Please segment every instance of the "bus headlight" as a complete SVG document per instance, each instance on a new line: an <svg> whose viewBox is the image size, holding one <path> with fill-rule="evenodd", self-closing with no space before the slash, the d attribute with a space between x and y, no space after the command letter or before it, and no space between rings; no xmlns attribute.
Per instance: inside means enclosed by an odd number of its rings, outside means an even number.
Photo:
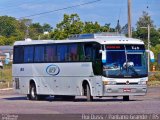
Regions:
<svg viewBox="0 0 160 120"><path fill-rule="evenodd" d="M103 81L103 84L106 85L116 85L116 81Z"/></svg>
<svg viewBox="0 0 160 120"><path fill-rule="evenodd" d="M147 81L139 81L138 84L142 85L146 85L147 83Z"/></svg>
<svg viewBox="0 0 160 120"><path fill-rule="evenodd" d="M108 84L111 85L116 85L116 81L109 81Z"/></svg>

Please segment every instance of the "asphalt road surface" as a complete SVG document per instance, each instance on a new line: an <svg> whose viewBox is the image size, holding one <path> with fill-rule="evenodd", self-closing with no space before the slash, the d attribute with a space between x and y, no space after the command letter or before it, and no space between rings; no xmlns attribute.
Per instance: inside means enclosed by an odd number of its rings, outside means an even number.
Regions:
<svg viewBox="0 0 160 120"><path fill-rule="evenodd" d="M46 100L42 101L33 101L27 100L25 96L16 94L11 90L7 91L1 91L0 89L0 114L4 115L5 114L56 114L81 114L83 119L87 119L86 113L87 115L94 114L152 114L156 116L156 115L160 114L160 87L150 87L146 96L132 96L130 97L130 101L123 101L122 97L113 98L111 97L98 98L94 98L94 101L90 102L86 102L85 97L76 97L76 101L65 101L52 98L52 97ZM160 120L160 115L159 118Z"/></svg>

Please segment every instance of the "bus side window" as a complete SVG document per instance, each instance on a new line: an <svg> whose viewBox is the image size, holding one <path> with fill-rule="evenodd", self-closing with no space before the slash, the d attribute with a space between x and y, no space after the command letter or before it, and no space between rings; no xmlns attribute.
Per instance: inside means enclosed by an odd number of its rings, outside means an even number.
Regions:
<svg viewBox="0 0 160 120"><path fill-rule="evenodd" d="M24 61L25 63L29 63L33 62L33 61L34 47L32 46L25 46L24 49Z"/></svg>
<svg viewBox="0 0 160 120"><path fill-rule="evenodd" d="M85 47L85 61L92 61L93 53L93 51L92 44L86 44Z"/></svg>
<svg viewBox="0 0 160 120"><path fill-rule="evenodd" d="M94 44L93 47L93 59L96 60L101 60L101 53L100 55L99 51L101 48L102 47L98 44Z"/></svg>
<svg viewBox="0 0 160 120"><path fill-rule="evenodd" d="M14 47L14 52L13 63L23 63L24 61L24 47L22 46L18 46Z"/></svg>
<svg viewBox="0 0 160 120"><path fill-rule="evenodd" d="M82 44L78 44L78 55L79 61L84 61L85 59L85 54L84 45Z"/></svg>
<svg viewBox="0 0 160 120"><path fill-rule="evenodd" d="M92 63L93 71L95 75L102 75L102 68L101 55L99 52L99 51L101 48L102 47L98 44L94 44L96 45L93 45L93 62Z"/></svg>
<svg viewBox="0 0 160 120"><path fill-rule="evenodd" d="M56 48L56 46L54 45L50 45L46 46L46 53L45 60L48 62L52 62L57 61Z"/></svg>
<svg viewBox="0 0 160 120"><path fill-rule="evenodd" d="M44 62L44 46L35 46L35 51L34 58L34 62Z"/></svg>
<svg viewBox="0 0 160 120"><path fill-rule="evenodd" d="M57 61L64 62L64 61L68 61L67 58L67 45L58 45L57 48Z"/></svg>
<svg viewBox="0 0 160 120"><path fill-rule="evenodd" d="M73 44L69 45L69 51L68 55L69 57L69 61L78 61L79 60L77 52L78 52L77 49L77 44Z"/></svg>

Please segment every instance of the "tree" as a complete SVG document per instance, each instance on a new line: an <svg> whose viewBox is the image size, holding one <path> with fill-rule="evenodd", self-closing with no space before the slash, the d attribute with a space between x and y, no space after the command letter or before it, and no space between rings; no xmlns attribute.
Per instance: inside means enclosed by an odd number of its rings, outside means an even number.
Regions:
<svg viewBox="0 0 160 120"><path fill-rule="evenodd" d="M0 45L5 45L5 42L6 38L2 36L0 36Z"/></svg>
<svg viewBox="0 0 160 120"><path fill-rule="evenodd" d="M101 27L98 22L92 23L94 22L85 22L84 24L83 33L95 33L100 32Z"/></svg>
<svg viewBox="0 0 160 120"><path fill-rule="evenodd" d="M0 16L0 35L7 37L9 37L16 33L16 29L18 28L18 22L15 18L6 16Z"/></svg>
<svg viewBox="0 0 160 120"><path fill-rule="evenodd" d="M29 37L33 39L38 39L41 34L43 34L43 27L39 24L41 23L32 23L29 27Z"/></svg>
<svg viewBox="0 0 160 120"><path fill-rule="evenodd" d="M81 18L77 15L79 14L72 14L70 15L64 14L63 20L59 23L57 24L53 34L51 36L55 39L66 39L68 37L73 34L78 34L82 33L83 23L80 19Z"/></svg>
<svg viewBox="0 0 160 120"><path fill-rule="evenodd" d="M159 49L160 51L160 44L155 45L157 46L151 47L151 50L154 54L155 60L156 62L152 64L157 65L158 55L160 53Z"/></svg>
<svg viewBox="0 0 160 120"><path fill-rule="evenodd" d="M137 29L141 28L142 27L147 27L149 23L151 27L154 27L153 21L147 12L143 11L142 15L137 22L136 26L137 24Z"/></svg>
<svg viewBox="0 0 160 120"><path fill-rule="evenodd" d="M46 22L42 27L44 32L47 31L47 32L51 32L53 28L48 24Z"/></svg>
<svg viewBox="0 0 160 120"><path fill-rule="evenodd" d="M147 12L143 12L142 16L141 16L137 22L137 30L133 32L133 37L142 39L145 43L147 46L148 42L147 43L148 39L147 41L148 37L148 32L147 28L141 28L143 27L147 27L148 25L148 24L152 27L150 33L150 43L151 41L150 45L153 46L157 45L155 44L160 44L159 38L160 40L160 35L158 31L158 29L157 31L154 25L154 22L153 21Z"/></svg>
<svg viewBox="0 0 160 120"><path fill-rule="evenodd" d="M100 31L101 32L109 32L110 30L110 22L108 25L107 23L103 26L101 26Z"/></svg>
<svg viewBox="0 0 160 120"><path fill-rule="evenodd" d="M24 36L24 38L28 38L29 36L29 27L32 23L32 20L30 19L24 19L26 18L19 20L20 28L22 32L23 30Z"/></svg>

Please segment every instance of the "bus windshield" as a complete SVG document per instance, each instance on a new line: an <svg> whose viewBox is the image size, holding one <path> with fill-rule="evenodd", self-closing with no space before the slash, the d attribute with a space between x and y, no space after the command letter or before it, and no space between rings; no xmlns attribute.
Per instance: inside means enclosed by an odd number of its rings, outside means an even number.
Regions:
<svg viewBox="0 0 160 120"><path fill-rule="evenodd" d="M106 54L107 60L105 64L103 66L103 72L104 76L112 78L136 78L147 77L147 72L146 55L143 45L106 45Z"/></svg>

